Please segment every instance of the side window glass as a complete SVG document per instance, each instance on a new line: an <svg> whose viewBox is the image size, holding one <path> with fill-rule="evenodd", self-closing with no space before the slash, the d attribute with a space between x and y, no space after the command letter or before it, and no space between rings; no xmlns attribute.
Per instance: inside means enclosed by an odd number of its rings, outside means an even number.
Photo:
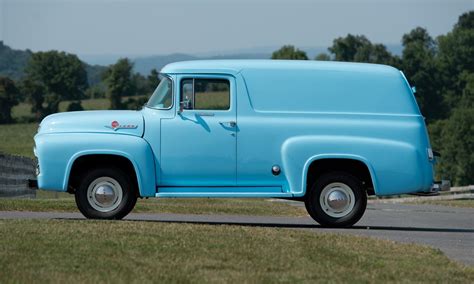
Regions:
<svg viewBox="0 0 474 284"><path fill-rule="evenodd" d="M195 109L208 110L228 110L230 107L230 86L229 81L225 80L209 79L196 79L194 84L195 100Z"/></svg>
<svg viewBox="0 0 474 284"><path fill-rule="evenodd" d="M181 81L181 100L183 103L185 109L208 110L226 110L230 109L230 84L228 80L222 79L185 79Z"/></svg>

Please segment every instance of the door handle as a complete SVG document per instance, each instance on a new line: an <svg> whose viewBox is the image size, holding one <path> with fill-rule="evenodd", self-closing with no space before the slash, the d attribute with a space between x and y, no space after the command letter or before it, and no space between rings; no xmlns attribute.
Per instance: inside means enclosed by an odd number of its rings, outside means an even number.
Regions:
<svg viewBox="0 0 474 284"><path fill-rule="evenodd" d="M236 122L234 121L229 121L227 122L219 122L222 126L227 127L232 127L232 128L236 126Z"/></svg>

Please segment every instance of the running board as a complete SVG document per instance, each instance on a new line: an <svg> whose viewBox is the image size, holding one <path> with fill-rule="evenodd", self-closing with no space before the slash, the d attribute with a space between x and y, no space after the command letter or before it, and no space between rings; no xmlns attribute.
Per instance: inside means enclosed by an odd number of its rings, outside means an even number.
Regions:
<svg viewBox="0 0 474 284"><path fill-rule="evenodd" d="M194 187L187 186L182 187L164 186L157 187L156 197L169 198L232 198L236 197L241 198L270 198L293 197L293 194L284 190L281 186L262 186L258 187L246 186L223 186L210 187L206 186L198 187L200 186Z"/></svg>
<svg viewBox="0 0 474 284"><path fill-rule="evenodd" d="M294 195L290 193L273 193L263 192L259 193L239 192L226 192L228 193L221 192L215 193L217 192L183 192L181 193L177 192L169 193L157 193L154 197L163 198L290 198Z"/></svg>

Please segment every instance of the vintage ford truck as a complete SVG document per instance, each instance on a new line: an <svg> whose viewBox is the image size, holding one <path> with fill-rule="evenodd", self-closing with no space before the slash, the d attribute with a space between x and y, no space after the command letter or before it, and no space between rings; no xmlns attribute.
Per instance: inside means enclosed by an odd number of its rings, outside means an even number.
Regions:
<svg viewBox="0 0 474 284"><path fill-rule="evenodd" d="M402 72L387 65L307 61L238 60L180 62L167 65L161 71L161 82L141 111L88 111L53 114L42 120L36 136L34 152L38 159L37 184L40 189L74 193L78 208L87 218L120 219L132 211L138 197L177 198L281 198L303 201L310 216L324 226L351 226L361 218L366 208L368 195L386 196L408 193L428 193L438 191L441 186L434 181L433 169L436 158L431 148L424 120L416 103L412 90Z"/></svg>

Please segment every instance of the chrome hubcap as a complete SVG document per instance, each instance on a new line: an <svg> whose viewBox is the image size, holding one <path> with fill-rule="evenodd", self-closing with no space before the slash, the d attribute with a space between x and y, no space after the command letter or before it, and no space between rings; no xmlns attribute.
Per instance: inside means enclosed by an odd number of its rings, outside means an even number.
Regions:
<svg viewBox="0 0 474 284"><path fill-rule="evenodd" d="M344 192L339 190L334 190L328 195L328 199L327 202L329 206L330 207L335 210L340 210L345 207L348 203L348 198Z"/></svg>
<svg viewBox="0 0 474 284"><path fill-rule="evenodd" d="M87 193L88 201L92 208L98 211L103 212L109 212L117 208L121 202L123 197L122 189L119 183L114 179L110 177L101 177L96 179L89 185Z"/></svg>
<svg viewBox="0 0 474 284"><path fill-rule="evenodd" d="M104 205L106 206L110 206L113 202L115 198L115 193L113 189L110 185L106 184L104 184L97 188L95 192L95 198L99 203Z"/></svg>
<svg viewBox="0 0 474 284"><path fill-rule="evenodd" d="M337 218L343 217L347 215L353 210L355 203L355 197L353 192L351 188L347 185L343 183L339 183L335 182L327 185L322 191L320 197L320 203L321 207L327 215L332 217Z"/></svg>

